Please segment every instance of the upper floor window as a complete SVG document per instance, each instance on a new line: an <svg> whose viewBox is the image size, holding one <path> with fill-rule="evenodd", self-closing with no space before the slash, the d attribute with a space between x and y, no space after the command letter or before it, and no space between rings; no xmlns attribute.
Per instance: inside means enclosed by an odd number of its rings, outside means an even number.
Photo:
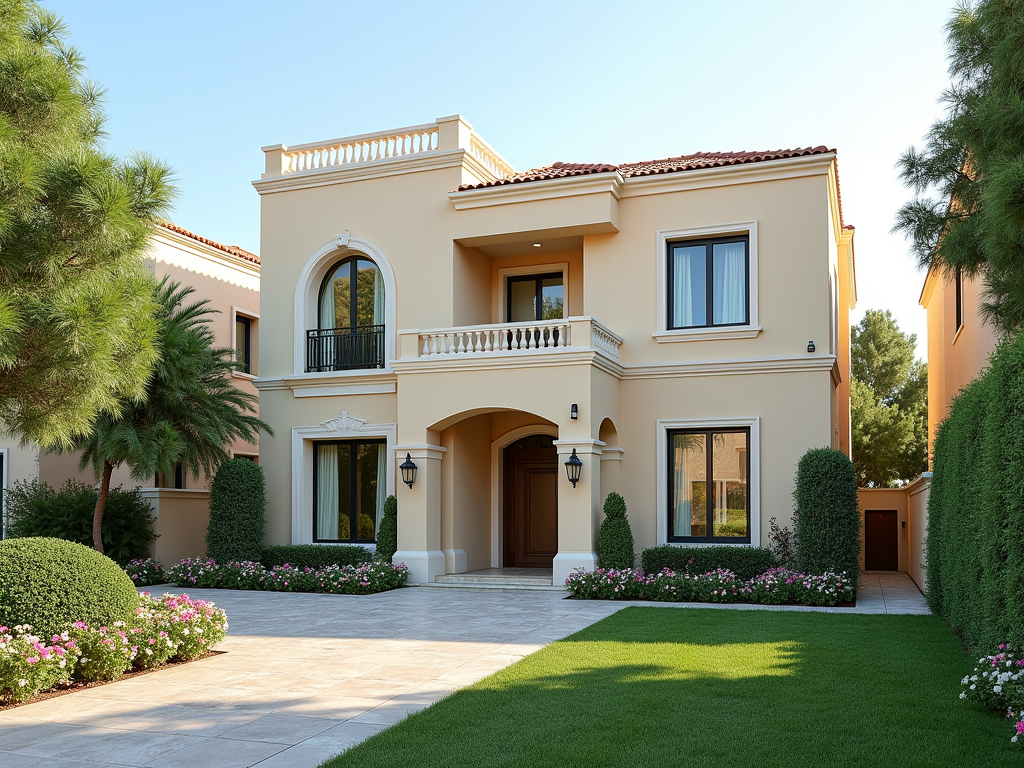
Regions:
<svg viewBox="0 0 1024 768"><path fill-rule="evenodd" d="M958 333L964 323L964 308L963 285L963 276L961 267L957 267L955 273L955 324L954 333Z"/></svg>
<svg viewBox="0 0 1024 768"><path fill-rule="evenodd" d="M241 366L241 371L248 374L252 374L252 327L253 319L236 313L235 322L235 332L236 360Z"/></svg>
<svg viewBox="0 0 1024 768"><path fill-rule="evenodd" d="M506 305L509 322L526 322L559 319L564 318L564 280L562 271L553 273L509 276L507 280L507 290Z"/></svg>
<svg viewBox="0 0 1024 768"><path fill-rule="evenodd" d="M749 324L749 239L746 235L669 243L667 287L668 328L672 330L688 328L745 325Z"/></svg>
<svg viewBox="0 0 1024 768"><path fill-rule="evenodd" d="M332 371L384 367L385 307L385 290L381 272L372 261L352 255L330 268L321 285L318 300L318 329L307 331L307 371Z"/></svg>

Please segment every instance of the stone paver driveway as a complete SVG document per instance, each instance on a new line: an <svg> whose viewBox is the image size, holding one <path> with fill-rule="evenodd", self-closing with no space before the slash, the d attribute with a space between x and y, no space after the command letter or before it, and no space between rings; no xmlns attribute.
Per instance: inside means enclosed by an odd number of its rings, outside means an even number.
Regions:
<svg viewBox="0 0 1024 768"><path fill-rule="evenodd" d="M190 595L212 600L228 612L231 633L219 648L229 653L0 713L0 766L136 766L199 768L212 767L309 768L452 692L508 665L549 643L585 627L631 604L564 600L564 592L415 588L365 597L195 590ZM904 573L865 577L856 612L928 612L919 593Z"/></svg>

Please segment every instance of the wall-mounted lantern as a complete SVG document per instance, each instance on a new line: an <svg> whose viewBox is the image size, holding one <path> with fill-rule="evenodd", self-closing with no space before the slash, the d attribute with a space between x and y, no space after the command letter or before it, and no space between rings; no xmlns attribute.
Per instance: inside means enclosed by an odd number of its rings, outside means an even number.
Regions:
<svg viewBox="0 0 1024 768"><path fill-rule="evenodd" d="M402 481L407 484L410 489L412 488L416 478L417 466L411 459L411 454L407 453L406 459L399 467L402 477Z"/></svg>
<svg viewBox="0 0 1024 768"><path fill-rule="evenodd" d="M810 353L814 353L816 350L816 348L813 340L812 340L808 342L807 347L807 352Z"/></svg>
<svg viewBox="0 0 1024 768"><path fill-rule="evenodd" d="M579 481L583 464L577 455L575 447L570 457L564 463L566 470L568 479L574 488Z"/></svg>
<svg viewBox="0 0 1024 768"><path fill-rule="evenodd" d="M578 405L574 403L571 406L570 416L572 420L578 420Z"/></svg>

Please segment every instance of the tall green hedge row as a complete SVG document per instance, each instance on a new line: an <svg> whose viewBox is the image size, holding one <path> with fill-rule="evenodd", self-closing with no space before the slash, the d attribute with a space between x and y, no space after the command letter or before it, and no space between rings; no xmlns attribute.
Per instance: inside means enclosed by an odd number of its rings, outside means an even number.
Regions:
<svg viewBox="0 0 1024 768"><path fill-rule="evenodd" d="M845 571L852 580L855 594L859 577L860 535L861 521L858 501L856 472L850 459L841 451L825 447L808 450L798 462L794 497L796 513L797 569L805 573L820 574L830 571L839 572Z"/></svg>
<svg viewBox="0 0 1024 768"><path fill-rule="evenodd" d="M926 545L926 588L929 604L975 652L988 652L1000 643L1010 642L1017 648L1024 646L1024 333L995 351L989 370L966 387L953 401L948 418L940 425L935 442Z"/></svg>

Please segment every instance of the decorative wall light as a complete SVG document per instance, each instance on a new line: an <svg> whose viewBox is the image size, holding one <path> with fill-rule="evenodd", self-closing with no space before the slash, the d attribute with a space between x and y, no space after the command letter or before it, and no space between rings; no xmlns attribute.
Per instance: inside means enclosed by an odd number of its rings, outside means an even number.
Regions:
<svg viewBox="0 0 1024 768"><path fill-rule="evenodd" d="M812 340L808 342L807 348L807 352L810 353L814 353L816 349L815 345L813 340Z"/></svg>
<svg viewBox="0 0 1024 768"><path fill-rule="evenodd" d="M583 464L577 455L575 447L570 457L564 463L566 470L568 479L574 488L579 481Z"/></svg>
<svg viewBox="0 0 1024 768"><path fill-rule="evenodd" d="M407 484L410 489L412 488L416 478L417 466L411 459L411 454L407 453L406 459L399 467L402 477L402 481Z"/></svg>
<svg viewBox="0 0 1024 768"><path fill-rule="evenodd" d="M570 414L571 420L578 420L578 405L574 403L571 406L571 412Z"/></svg>

